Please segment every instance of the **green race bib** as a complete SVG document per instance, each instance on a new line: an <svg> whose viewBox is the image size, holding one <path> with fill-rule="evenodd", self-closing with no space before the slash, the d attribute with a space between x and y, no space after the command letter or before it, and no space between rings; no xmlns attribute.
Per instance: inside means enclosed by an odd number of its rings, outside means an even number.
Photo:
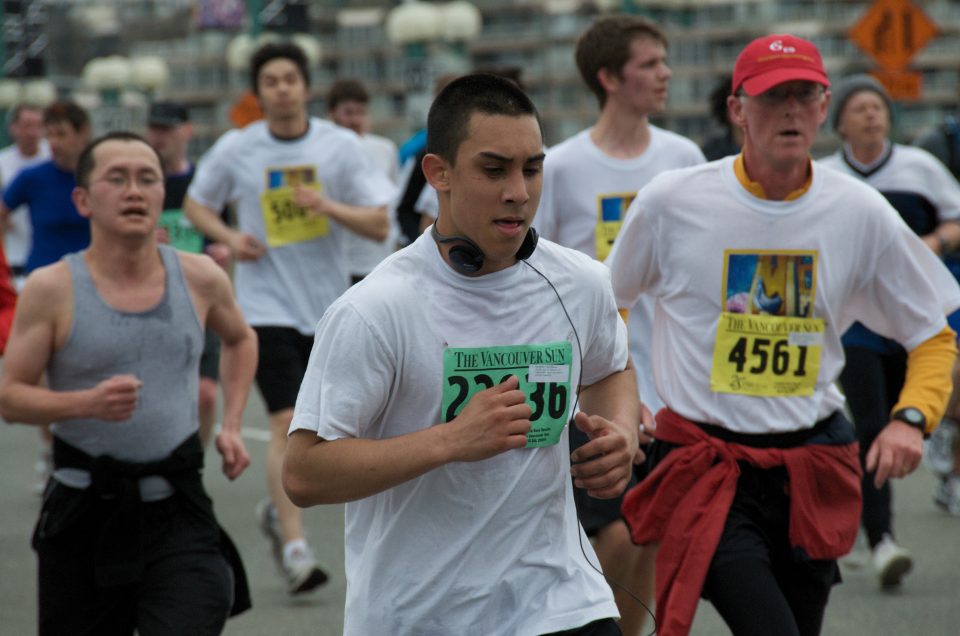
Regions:
<svg viewBox="0 0 960 636"><path fill-rule="evenodd" d="M159 227L166 229L169 237L169 244L178 250L193 253L202 253L204 245L203 235L196 230L180 209L163 210L158 223Z"/></svg>
<svg viewBox="0 0 960 636"><path fill-rule="evenodd" d="M531 426L526 447L531 448L553 445L558 442L567 418L571 396L572 345L567 340L542 344L471 348L448 348L444 351L443 372L442 415L444 423L453 420L477 393L501 383L514 374L519 378L519 388L527 397L526 402L532 409Z"/></svg>

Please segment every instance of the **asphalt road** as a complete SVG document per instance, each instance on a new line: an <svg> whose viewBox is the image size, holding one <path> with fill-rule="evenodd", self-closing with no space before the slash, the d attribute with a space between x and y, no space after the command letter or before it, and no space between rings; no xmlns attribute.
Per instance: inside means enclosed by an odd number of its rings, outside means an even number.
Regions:
<svg viewBox="0 0 960 636"><path fill-rule="evenodd" d="M895 485L896 527L901 543L913 550L916 565L900 590L894 593L880 591L871 569L843 567L844 583L835 588L828 610L823 634L849 636L960 636L960 518L950 517L932 505L933 479L922 467L915 475ZM219 472L218 456L210 451L205 479L221 521L242 552L250 579L255 608L228 622L225 634L232 636L333 636L341 633L345 587L343 568L343 507L327 506L308 510L305 514L309 540L323 566L331 571L331 581L321 589L294 599L287 595L253 515L256 503L264 496L263 459L267 420L258 398L252 398L244 427L254 463L238 481L230 483ZM0 491L0 635L19 636L36 632L35 558L28 544L40 501L30 488L39 447L38 434L29 427L0 424L0 465L5 483ZM692 634L696 636L710 636L730 633L708 603L701 603Z"/></svg>

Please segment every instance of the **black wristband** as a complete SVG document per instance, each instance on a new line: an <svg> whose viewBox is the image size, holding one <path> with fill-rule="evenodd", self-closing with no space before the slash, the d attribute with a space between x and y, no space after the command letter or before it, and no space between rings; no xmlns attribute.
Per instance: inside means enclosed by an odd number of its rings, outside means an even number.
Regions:
<svg viewBox="0 0 960 636"><path fill-rule="evenodd" d="M891 419L903 422L921 431L925 439L929 436L926 431L926 419L922 412L918 409L913 407L906 407L896 411L891 415Z"/></svg>

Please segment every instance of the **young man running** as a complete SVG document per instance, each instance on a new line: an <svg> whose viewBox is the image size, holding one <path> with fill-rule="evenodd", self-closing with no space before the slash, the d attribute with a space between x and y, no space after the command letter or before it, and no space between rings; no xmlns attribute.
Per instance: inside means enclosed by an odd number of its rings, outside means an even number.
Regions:
<svg viewBox="0 0 960 636"><path fill-rule="evenodd" d="M297 45L286 43L270 43L255 52L251 61L251 83L266 118L241 130L227 132L200 161L185 204L185 212L194 226L211 239L228 245L237 261L235 273L238 300L248 322L256 329L261 351L256 380L270 415L271 438L267 451L266 470L270 504L259 507L258 515L292 595L309 590L327 581L304 537L301 512L285 495L280 483L281 464L294 404L313 341L312 332L325 310L350 284L343 238L347 231L378 240L385 239L390 229L386 205L393 198L394 187L368 159L356 135L324 120L308 117L309 79L306 56ZM229 228L216 212L231 201L236 203L239 229Z"/></svg>
<svg viewBox="0 0 960 636"><path fill-rule="evenodd" d="M614 15L598 19L578 40L575 57L583 80L598 99L601 111L596 124L549 150L544 167L544 192L537 218L537 227L543 237L604 261L625 218L625 213L638 190L661 171L703 163L703 154L691 140L649 124L649 117L664 110L671 73L666 61L667 39L656 24L635 16ZM593 540L605 572L614 583L614 592L622 615L621 628L629 636L641 635L648 610L629 595L636 594L648 605L653 601L653 552L633 545L621 515L619 499L598 501L578 490L576 500L583 525ZM655 392L649 362L652 337L653 299L644 296L629 313L628 330L631 354L636 365L641 401L655 413L662 405ZM574 448L586 442L586 437L573 430L570 437Z"/></svg>
<svg viewBox="0 0 960 636"><path fill-rule="evenodd" d="M209 259L156 245L155 231L165 193L160 158L145 140L130 133L112 133L95 141L79 156L73 200L80 214L91 220L91 247L31 273L22 291L0 382L0 413L7 421L54 425L54 468L32 542L38 557L39 634L220 635L227 616L250 607L245 575L236 550L218 525L202 482L203 452L197 433L197 368L206 324L223 339L224 421L216 442L227 478L236 479L250 463L239 431L256 364L257 342L236 304L227 275Z"/></svg>
<svg viewBox="0 0 960 636"><path fill-rule="evenodd" d="M539 120L531 100L512 82L489 75L472 75L451 82L435 100L428 118L428 152L423 161L424 172L440 198L437 226L396 254L338 300L322 319L292 424L284 470L284 486L299 505L346 502L346 568L348 580L344 633L350 636L436 634L618 634L614 598L595 564L596 558L577 520L570 479L596 497L616 497L627 484L638 448L639 403L624 332L602 265L576 252L537 238L531 227L540 194L543 153ZM592 438L571 457L566 436L568 422Z"/></svg>

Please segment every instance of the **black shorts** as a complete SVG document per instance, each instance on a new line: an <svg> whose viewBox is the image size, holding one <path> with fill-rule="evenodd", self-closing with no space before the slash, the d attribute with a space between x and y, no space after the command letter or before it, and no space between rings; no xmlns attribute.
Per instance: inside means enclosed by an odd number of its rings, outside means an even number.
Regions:
<svg viewBox="0 0 960 636"><path fill-rule="evenodd" d="M48 535L35 534L34 545L38 558L38 633L42 636L68 634L94 634L106 636L130 636L135 630L143 636L164 636L168 634L216 635L221 633L231 606L234 580L230 568L219 549L219 528L193 511L181 495L175 494L165 500L143 504L143 552L145 568L138 582L100 587L95 574L95 558L101 526L112 515L112 501L96 502L77 514L75 502L84 496L83 492L52 482L45 496L41 526L48 511L57 508L75 511L67 525Z"/></svg>
<svg viewBox="0 0 960 636"><path fill-rule="evenodd" d="M305 336L292 327L255 326L259 347L259 358L256 374L257 385L266 404L268 412L272 414L295 406L297 395L306 370L313 344L313 336Z"/></svg>
<svg viewBox="0 0 960 636"><path fill-rule="evenodd" d="M211 379L215 381L219 380L220 344L220 338L208 328L205 332L204 348L200 360L199 373L200 377Z"/></svg>
<svg viewBox="0 0 960 636"><path fill-rule="evenodd" d="M579 519L584 530L589 537L593 537L604 527L622 518L621 507L624 495L611 499L600 499L589 496L585 490L574 486L574 498ZM570 452L589 442L589 437L572 423L569 427ZM636 470L625 490L624 494L639 481Z"/></svg>

